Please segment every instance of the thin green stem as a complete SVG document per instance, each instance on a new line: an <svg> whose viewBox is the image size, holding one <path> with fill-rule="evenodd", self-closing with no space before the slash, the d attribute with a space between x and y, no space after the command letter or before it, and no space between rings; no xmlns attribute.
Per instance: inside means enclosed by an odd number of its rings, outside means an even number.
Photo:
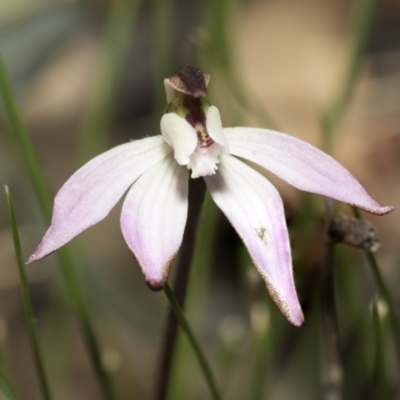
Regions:
<svg viewBox="0 0 400 400"><path fill-rule="evenodd" d="M8 382L5 378L1 372L0 375L0 393L4 394L5 395L7 400L18 400L17 396L16 395Z"/></svg>
<svg viewBox="0 0 400 400"><path fill-rule="evenodd" d="M198 227L192 265L193 274L195 274L196 279L189 282L189 290L191 295L188 299L188 307L194 315L204 316L206 305L206 293L211 273L214 250L216 242L218 220L218 209L213 200L209 192L206 192L201 212L199 227ZM196 323L198 329L202 326L203 320L200 316Z"/></svg>
<svg viewBox="0 0 400 400"><path fill-rule="evenodd" d="M36 158L27 132L23 122L19 114L13 93L4 65L3 61L0 54L0 91L2 92L5 108L11 123L17 143L25 161L33 186L37 198L41 209L44 214L47 221L50 221L51 215L51 202L45 187Z"/></svg>
<svg viewBox="0 0 400 400"><path fill-rule="evenodd" d="M73 268L73 263L71 255L67 248L63 248L57 251L58 258L62 267L62 276L67 288L68 293L70 300L74 307L75 312L84 335L84 339L95 371L102 388L103 394L107 400L114 400L115 398L112 388L111 380L102 363L100 348L96 337L94 331L76 275L75 271Z"/></svg>
<svg viewBox="0 0 400 400"><path fill-rule="evenodd" d="M232 48L231 44L230 35L232 33L231 26L232 19L231 18L234 1L228 0L213 0L209 2L210 28L210 40L208 48L208 54L212 64L215 64L225 71L232 68L233 65L231 61Z"/></svg>
<svg viewBox="0 0 400 400"><path fill-rule="evenodd" d="M197 231L193 258L191 268L191 275L196 278L188 281L188 292L190 295L187 299L185 309L190 318L192 328L197 332L201 331L203 324L205 310L206 306L207 286L209 282L212 266L212 257L214 253L214 246L216 242L216 235L217 231L216 226L218 221L217 214L217 208L209 193L206 193L202 208ZM185 341L182 335L178 335L178 339L170 386L174 389L173 395L177 398L186 398L190 397L189 392L193 385L193 377L192 370L196 361L193 357L189 343ZM188 379L181 379L184 375Z"/></svg>
<svg viewBox="0 0 400 400"><path fill-rule="evenodd" d="M184 310L190 273L190 269L192 262L199 217L206 190L206 186L203 179L190 179L189 183L188 208L188 216L184 233L182 246L180 252L174 284L174 293L180 307ZM169 310L166 331L159 369L159 374L156 387L155 399L159 400L163 400L167 398L169 388L172 369L177 345L178 331L178 322L175 317L173 310Z"/></svg>
<svg viewBox="0 0 400 400"><path fill-rule="evenodd" d="M41 354L39 346L38 339L35 327L36 319L33 312L28 282L23 265L22 254L18 230L13 206L11 192L6 184L5 189L7 199L9 215L11 226L15 252L20 279L26 320L28 329L28 333L33 354L35 364L39 379L39 381L44 400L51 400L50 390L48 385Z"/></svg>
<svg viewBox="0 0 400 400"><path fill-rule="evenodd" d="M216 382L211 369L200 346L197 341L185 317L182 309L179 305L173 293L168 284L164 287L164 291L176 316L182 329L186 335L197 358L199 363L207 382L211 392L214 400L220 400L222 399L217 388Z"/></svg>
<svg viewBox="0 0 400 400"><path fill-rule="evenodd" d="M3 97L5 106L12 126L13 132L30 175L34 188L43 216L47 223L50 223L51 217L51 201L43 179L26 129L17 108L16 102L1 58L0 59L0 87ZM101 363L100 352L83 298L79 286L78 280L76 276L71 257L67 249L63 248L57 252L65 284L70 301L73 305L84 335L85 341L90 353L91 359L104 393L106 400L112 400L113 396L109 379Z"/></svg>
<svg viewBox="0 0 400 400"><path fill-rule="evenodd" d="M395 341L395 345L397 352L398 359L400 365L400 332L398 318L396 317L394 301L392 296L380 272L379 266L373 253L369 252L366 252L367 259L374 275L375 280L383 297L388 305L391 324Z"/></svg>
<svg viewBox="0 0 400 400"><path fill-rule="evenodd" d="M400 367L400 328L399 321L397 317L396 312L395 302L380 272L380 269L376 259L374 253L369 251L365 251L366 256L367 260L372 272L376 283L382 296L386 302L388 307L389 317L390 322L392 329L393 336L397 355L398 364ZM361 214L359 210L353 207L353 212L356 218L362 218Z"/></svg>
<svg viewBox="0 0 400 400"><path fill-rule="evenodd" d="M374 364L372 392L373 399L378 400L387 398L386 387L386 374L385 357L384 334L384 320L385 318L379 310L379 300L374 297L372 304L372 315L373 323L374 341L375 349Z"/></svg>

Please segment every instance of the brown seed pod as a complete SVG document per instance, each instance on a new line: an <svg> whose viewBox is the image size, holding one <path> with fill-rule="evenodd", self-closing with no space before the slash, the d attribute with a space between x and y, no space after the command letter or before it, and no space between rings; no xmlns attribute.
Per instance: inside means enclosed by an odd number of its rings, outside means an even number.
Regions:
<svg viewBox="0 0 400 400"><path fill-rule="evenodd" d="M333 242L338 243L344 243L354 247L360 248L374 252L379 248L380 245L377 228L369 221L361 219L358 219L346 216L339 216L332 221L329 230L329 234Z"/></svg>

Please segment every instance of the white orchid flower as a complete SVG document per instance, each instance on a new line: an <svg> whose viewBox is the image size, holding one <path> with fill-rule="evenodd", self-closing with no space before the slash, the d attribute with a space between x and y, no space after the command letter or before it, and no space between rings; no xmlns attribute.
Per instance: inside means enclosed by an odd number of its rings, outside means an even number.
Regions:
<svg viewBox="0 0 400 400"><path fill-rule="evenodd" d="M181 245L188 212L188 178L204 178L213 199L228 219L244 243L271 296L283 314L293 325L300 326L303 322L303 316L296 292L293 278L291 253L282 200L277 190L266 178L241 160L248 160L272 172L298 189L330 197L375 214L388 214L394 207L383 206L374 200L351 174L333 158L303 141L282 133L265 129L239 127L223 129L218 109L209 104L206 96L209 76L192 67L185 67L175 77L164 80L169 104L161 122L161 135L134 141L116 147L94 158L78 170L63 186L55 197L52 224L28 262L39 260L55 251L86 229L104 219L124 193L128 190L121 212L121 229L126 242L136 257L149 286L156 290L163 288L167 280L171 264Z"/></svg>

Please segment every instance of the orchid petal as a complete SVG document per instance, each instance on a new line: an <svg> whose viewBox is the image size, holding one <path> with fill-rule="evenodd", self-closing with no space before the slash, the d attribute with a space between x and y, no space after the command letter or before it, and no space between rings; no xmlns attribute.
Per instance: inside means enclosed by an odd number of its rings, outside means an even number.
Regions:
<svg viewBox="0 0 400 400"><path fill-rule="evenodd" d="M271 296L281 311L292 324L299 326L303 323L303 316L294 285L290 247L282 201L277 191L271 183L260 174L239 160L229 155L222 155L218 174L204 178L214 200L224 213L242 239L249 252L254 264L264 280Z"/></svg>
<svg viewBox="0 0 400 400"><path fill-rule="evenodd" d="M221 145L228 152L228 142L224 134L222 125L221 118L218 108L214 106L210 106L207 112L206 119L206 125L208 134L211 138L215 142Z"/></svg>
<svg viewBox="0 0 400 400"><path fill-rule="evenodd" d="M360 208L375 214L385 214L390 212L395 208L390 206L383 206L377 202L369 195L361 184L353 177L351 173L329 155L301 140L285 134L270 130L254 128L225 128L224 133L228 140L231 154L241 157L257 164L272 172L298 189L326 196Z"/></svg>
<svg viewBox="0 0 400 400"><path fill-rule="evenodd" d="M174 149L174 156L177 162L181 165L185 165L189 163L190 156L194 151L197 145L198 141L197 135L195 129L183 118L174 113L166 113L161 119L161 131L165 141Z"/></svg>
<svg viewBox="0 0 400 400"><path fill-rule="evenodd" d="M177 253L182 242L187 217L188 203L188 170L177 164L172 156L166 158L140 177L129 191L123 205L121 217L121 228L125 239L129 247L137 258L149 286L155 290L162 289L167 279L171 264Z"/></svg>
<svg viewBox="0 0 400 400"><path fill-rule="evenodd" d="M116 147L94 158L74 173L55 196L52 222L50 227L36 250L30 257L28 262L39 260L53 252L71 240L81 232L105 218L113 207L128 188L138 177L165 157L171 150L165 143L161 135L131 142Z"/></svg>

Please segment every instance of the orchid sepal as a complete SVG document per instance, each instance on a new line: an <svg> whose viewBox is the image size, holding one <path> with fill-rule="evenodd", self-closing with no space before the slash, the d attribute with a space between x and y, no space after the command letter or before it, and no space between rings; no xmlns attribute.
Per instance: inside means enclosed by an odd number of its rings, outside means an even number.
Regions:
<svg viewBox="0 0 400 400"><path fill-rule="evenodd" d="M206 183L213 199L226 216L241 238L248 251L255 266L262 277L272 298L286 318L295 326L301 326L304 320L294 285L290 247L282 200L274 186L259 173L239 160L229 155L223 155L221 159L219 171L215 176L205 177Z"/></svg>
<svg viewBox="0 0 400 400"><path fill-rule="evenodd" d="M91 160L73 174L58 192L54 201L52 223L38 246L29 259L28 263L39 260L52 253L91 226L105 218L124 193L134 182L141 175L171 153L172 149L165 143L161 136L142 139L124 144L105 152Z"/></svg>
<svg viewBox="0 0 400 400"><path fill-rule="evenodd" d="M121 214L121 229L126 242L138 261L149 287L154 290L161 290L164 286L169 274L170 267L181 245L187 217L188 205L188 173L187 169L177 164L172 156L168 156L141 176L130 189L125 199Z"/></svg>
<svg viewBox="0 0 400 400"><path fill-rule="evenodd" d="M298 189L322 195L348 204L374 214L383 215L393 211L395 207L382 205L372 198L364 188L349 171L329 155L309 144L299 139L286 134L266 129L236 127L238 128L224 128L224 133L228 141L231 154L255 163L276 175Z"/></svg>

